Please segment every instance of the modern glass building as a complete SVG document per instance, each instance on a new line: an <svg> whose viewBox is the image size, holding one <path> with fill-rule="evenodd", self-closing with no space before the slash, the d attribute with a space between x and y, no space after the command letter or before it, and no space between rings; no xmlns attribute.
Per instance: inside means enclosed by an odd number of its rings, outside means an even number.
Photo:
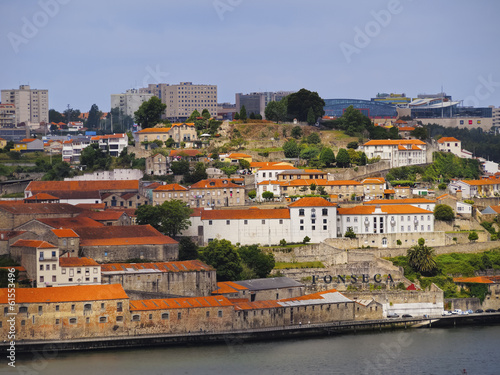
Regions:
<svg viewBox="0 0 500 375"><path fill-rule="evenodd" d="M371 118L391 118L397 116L397 111L394 105L374 101L355 99L324 99L325 103L324 110L326 116L340 117L349 106L353 106L354 108L360 110L365 115Z"/></svg>

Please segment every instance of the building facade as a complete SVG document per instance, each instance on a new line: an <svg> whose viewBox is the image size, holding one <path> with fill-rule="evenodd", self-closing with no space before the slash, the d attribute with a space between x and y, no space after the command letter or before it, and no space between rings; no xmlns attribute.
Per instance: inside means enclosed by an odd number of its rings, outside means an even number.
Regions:
<svg viewBox="0 0 500 375"><path fill-rule="evenodd" d="M48 90L31 89L29 85L20 85L19 89L5 90L1 90L1 104L13 104L15 107L15 126L21 123L25 123L28 126L33 127L43 122L48 124L49 120L48 114L49 110Z"/></svg>
<svg viewBox="0 0 500 375"><path fill-rule="evenodd" d="M404 140L372 140L365 143L361 148L362 152L363 150L369 159L379 157L383 161L389 161L391 164L391 168L412 165L422 164L427 163L427 146L425 142L418 140Z"/></svg>
<svg viewBox="0 0 500 375"><path fill-rule="evenodd" d="M135 89L128 89L125 93L121 94L111 94L111 108L119 108L120 112L124 114L133 118L135 112L140 108L141 104L151 99L154 95L152 94L141 92Z"/></svg>

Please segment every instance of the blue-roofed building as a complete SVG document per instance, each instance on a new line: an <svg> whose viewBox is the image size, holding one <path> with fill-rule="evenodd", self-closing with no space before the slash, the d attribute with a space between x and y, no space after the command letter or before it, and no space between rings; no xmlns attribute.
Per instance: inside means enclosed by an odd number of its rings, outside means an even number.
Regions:
<svg viewBox="0 0 500 375"><path fill-rule="evenodd" d="M325 113L325 116L341 117L346 109L350 106L352 106L356 109L360 110L363 114L371 118L397 118L397 111L395 106L390 104L368 100L354 99L324 99L325 103L324 109Z"/></svg>

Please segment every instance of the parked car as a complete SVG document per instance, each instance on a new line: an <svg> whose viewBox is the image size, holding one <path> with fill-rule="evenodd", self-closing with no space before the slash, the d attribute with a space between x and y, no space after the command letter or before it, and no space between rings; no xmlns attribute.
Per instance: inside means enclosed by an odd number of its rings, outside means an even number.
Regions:
<svg viewBox="0 0 500 375"><path fill-rule="evenodd" d="M456 309L452 311L452 314L456 315L454 314L458 315L462 313L462 310L460 309Z"/></svg>
<svg viewBox="0 0 500 375"><path fill-rule="evenodd" d="M469 309L469 310L466 311L467 314L473 314L474 312L474 311Z"/></svg>
<svg viewBox="0 0 500 375"><path fill-rule="evenodd" d="M485 312L481 309L478 309L474 312L477 313L482 313Z"/></svg>
<svg viewBox="0 0 500 375"><path fill-rule="evenodd" d="M405 318L412 318L412 315L408 314L403 314L402 317Z"/></svg>
<svg viewBox="0 0 500 375"><path fill-rule="evenodd" d="M444 312L443 310L442 316L448 316L452 315L452 312L450 311L445 310Z"/></svg>
<svg viewBox="0 0 500 375"><path fill-rule="evenodd" d="M484 312L488 313L492 313L497 311L494 309L486 309L487 310Z"/></svg>
<svg viewBox="0 0 500 375"><path fill-rule="evenodd" d="M399 315L395 313L388 313L387 316L387 318L399 318Z"/></svg>

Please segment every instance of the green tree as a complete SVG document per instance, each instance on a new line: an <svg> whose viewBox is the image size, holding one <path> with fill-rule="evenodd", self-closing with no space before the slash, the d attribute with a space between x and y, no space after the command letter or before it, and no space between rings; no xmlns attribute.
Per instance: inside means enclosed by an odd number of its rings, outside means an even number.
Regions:
<svg viewBox="0 0 500 375"><path fill-rule="evenodd" d="M341 148L338 153L336 157L337 166L344 168L350 166L350 162L351 162L349 154L346 149Z"/></svg>
<svg viewBox="0 0 500 375"><path fill-rule="evenodd" d="M82 150L80 158L80 165L85 166L88 170L97 169L108 170L111 165L112 160L108 152L100 149L98 144L94 143Z"/></svg>
<svg viewBox="0 0 500 375"><path fill-rule="evenodd" d="M249 119L253 119L253 121L256 117L254 112L251 112L249 116Z"/></svg>
<svg viewBox="0 0 500 375"><path fill-rule="evenodd" d="M395 126L394 126L389 129L388 134L389 139L398 139L400 138L399 133L399 129Z"/></svg>
<svg viewBox="0 0 500 375"><path fill-rule="evenodd" d="M284 154L286 158L295 158L299 157L300 153L300 149L298 144L297 143L294 139L290 139L290 140L284 143L283 146Z"/></svg>
<svg viewBox="0 0 500 375"><path fill-rule="evenodd" d="M408 263L415 271L430 275L434 273L437 269L437 265L436 261L434 257L434 252L433 248L426 246L423 238L418 238L418 244L411 247L407 252L407 257Z"/></svg>
<svg viewBox="0 0 500 375"><path fill-rule="evenodd" d="M98 108L97 104L93 104L90 109L89 111L88 118L86 123L86 127L89 128L98 128L100 124L100 120L102 116L102 112Z"/></svg>
<svg viewBox="0 0 500 375"><path fill-rule="evenodd" d="M234 116L234 120L240 120L240 116L238 112L236 112Z"/></svg>
<svg viewBox="0 0 500 375"><path fill-rule="evenodd" d="M49 112L49 122L59 123L60 122L64 122L64 118L63 114L54 109L50 109Z"/></svg>
<svg viewBox="0 0 500 375"><path fill-rule="evenodd" d="M300 152L300 158L303 159L310 161L310 160L314 159L319 155L320 151L317 147L313 146L303 148Z"/></svg>
<svg viewBox="0 0 500 375"><path fill-rule="evenodd" d="M179 200L169 200L158 206L143 205L137 208L136 212L137 218L137 223L141 225L150 224L156 229L170 237L174 237L178 234L181 234L183 230L188 229L191 224L189 218L193 211L183 202Z"/></svg>
<svg viewBox="0 0 500 375"><path fill-rule="evenodd" d="M287 112L290 119L296 118L300 121L303 122L307 121L308 113L310 108L312 109L315 119L323 116L325 103L323 99L319 96L317 92L312 92L303 88L297 92L289 95L286 97L287 101Z"/></svg>
<svg viewBox="0 0 500 375"><path fill-rule="evenodd" d="M142 205L137 208L136 213L136 220L137 224L142 225L152 225L155 229L160 230L161 228L161 219L162 211L161 206Z"/></svg>
<svg viewBox="0 0 500 375"><path fill-rule="evenodd" d="M411 130L410 135L414 137L423 141L425 141L428 137L428 133L426 128L424 127L416 127L412 132Z"/></svg>
<svg viewBox="0 0 500 375"><path fill-rule="evenodd" d="M196 118L202 117L202 115L195 109L191 114L189 118L185 121L189 123L194 122L198 119Z"/></svg>
<svg viewBox="0 0 500 375"><path fill-rule="evenodd" d="M206 171L206 167L204 163L202 162L197 162L193 171L185 173L183 178L185 183L188 184L193 184L208 178L208 175Z"/></svg>
<svg viewBox="0 0 500 375"><path fill-rule="evenodd" d="M292 128L291 135L293 138L298 139L301 137L302 137L303 133L302 128L300 126L296 126Z"/></svg>
<svg viewBox="0 0 500 375"><path fill-rule="evenodd" d="M249 160L241 159L239 161L240 168L243 169L250 169L250 162L247 161Z"/></svg>
<svg viewBox="0 0 500 375"><path fill-rule="evenodd" d="M62 180L65 178L69 177L73 177L74 173L69 164L65 162L59 161L58 161L51 166L47 173L43 176L42 180L46 181L53 180Z"/></svg>
<svg viewBox="0 0 500 375"><path fill-rule="evenodd" d="M184 159L180 159L182 160L172 162L170 167L172 171L175 175L184 175L187 173L189 173L190 167L189 161L188 161Z"/></svg>
<svg viewBox="0 0 500 375"><path fill-rule="evenodd" d="M324 187L323 186L319 186L317 189L317 193L320 195L327 195L327 193Z"/></svg>
<svg viewBox="0 0 500 375"><path fill-rule="evenodd" d="M190 260L194 260L199 258L198 246L188 237L183 237L179 239L179 253L178 260L181 261Z"/></svg>
<svg viewBox="0 0 500 375"><path fill-rule="evenodd" d="M206 107L204 110L203 108L201 115L204 119L208 120L211 116L209 111Z"/></svg>
<svg viewBox="0 0 500 375"><path fill-rule="evenodd" d="M79 117L81 114L80 110L71 108L68 108L63 112L64 116L64 122L74 122L79 120Z"/></svg>
<svg viewBox="0 0 500 375"><path fill-rule="evenodd" d="M366 155L363 151L360 158L360 163L358 164L362 166L367 164L368 162L368 160Z"/></svg>
<svg viewBox="0 0 500 375"><path fill-rule="evenodd" d="M231 242L223 239L222 240L214 239L200 253L201 257L203 261L217 270L217 281L235 281L239 280L243 269L240 256L238 252Z"/></svg>
<svg viewBox="0 0 500 375"><path fill-rule="evenodd" d="M345 131L345 133L352 136L357 133L361 133L365 130L369 130L373 126L370 120L367 116L363 115L360 110L356 109L352 106L347 107L343 114L339 119L339 125L341 129Z"/></svg>
<svg viewBox="0 0 500 375"><path fill-rule="evenodd" d="M247 265L255 274L259 278L266 278L273 269L275 265L275 261L273 253L265 253L256 245L250 245L248 246L243 246L238 249L238 252L243 263Z"/></svg>
<svg viewBox="0 0 500 375"><path fill-rule="evenodd" d="M143 102L139 108L134 114L136 123L137 123L144 129L153 127L161 121L161 117L164 112L166 108L166 104L162 103L159 97L153 96L150 100Z"/></svg>
<svg viewBox="0 0 500 375"><path fill-rule="evenodd" d="M256 196L256 191L254 190L252 190L248 192L248 196L250 199L254 199Z"/></svg>
<svg viewBox="0 0 500 375"><path fill-rule="evenodd" d="M446 221L451 221L453 220L455 215L454 214L453 210L449 205L443 204L439 204L435 206L434 210L434 214L435 220Z"/></svg>
<svg viewBox="0 0 500 375"><path fill-rule="evenodd" d="M306 244L311 241L310 237L306 236L305 236L302 242L304 243L302 244Z"/></svg>
<svg viewBox="0 0 500 375"><path fill-rule="evenodd" d="M314 111L312 107L310 107L307 113L307 122L310 126L311 125L315 124L316 120L316 117Z"/></svg>
<svg viewBox="0 0 500 375"><path fill-rule="evenodd" d="M445 183L441 183L438 185L438 189L441 190L446 190L447 188L447 184Z"/></svg>
<svg viewBox="0 0 500 375"><path fill-rule="evenodd" d="M269 102L265 109L265 116L267 120L273 121L279 123L285 121L287 116L287 110L285 102L283 100L278 102L277 101L273 101Z"/></svg>
<svg viewBox="0 0 500 375"><path fill-rule="evenodd" d="M170 148L172 148L175 144L175 142L173 138L169 138L163 143L165 143L165 147Z"/></svg>
<svg viewBox="0 0 500 375"><path fill-rule="evenodd" d="M307 143L312 144L320 144L321 142L320 136L316 132L312 132L307 138Z"/></svg>
<svg viewBox="0 0 500 375"><path fill-rule="evenodd" d="M331 148L327 147L323 147L319 155L319 159L322 164L327 167L330 167L334 162L335 164L335 156Z"/></svg>
<svg viewBox="0 0 500 375"><path fill-rule="evenodd" d="M317 188L317 185L314 183L311 183L309 187L310 190L313 195L316 190Z"/></svg>
<svg viewBox="0 0 500 375"><path fill-rule="evenodd" d="M359 143L356 141L352 141L347 144L347 149L355 149L355 150L359 147Z"/></svg>
<svg viewBox="0 0 500 375"><path fill-rule="evenodd" d="M245 122L247 121L247 115L245 106L243 105L240 110L239 116L241 118L239 119Z"/></svg>
<svg viewBox="0 0 500 375"><path fill-rule="evenodd" d="M268 200L270 200L274 198L274 193L269 191L266 191L262 193L262 198Z"/></svg>
<svg viewBox="0 0 500 375"><path fill-rule="evenodd" d="M344 236L344 237L353 239L356 238L356 234L352 229L350 226L345 233Z"/></svg>
<svg viewBox="0 0 500 375"><path fill-rule="evenodd" d="M477 232L473 231L471 232L470 232L468 236L468 240L471 242L475 242L479 238Z"/></svg>

